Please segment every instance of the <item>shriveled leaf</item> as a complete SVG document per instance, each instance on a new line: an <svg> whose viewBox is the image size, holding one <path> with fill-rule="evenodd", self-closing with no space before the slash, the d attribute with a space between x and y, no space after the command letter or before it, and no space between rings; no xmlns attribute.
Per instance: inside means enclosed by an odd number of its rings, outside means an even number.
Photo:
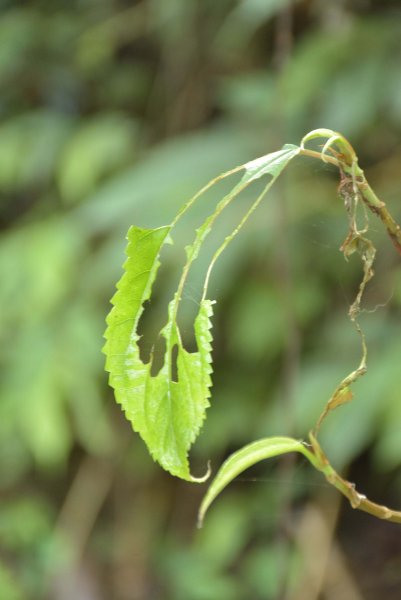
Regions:
<svg viewBox="0 0 401 600"><path fill-rule="evenodd" d="M175 320L176 298L169 305L169 320L161 333L167 340L167 347L163 366L156 376L151 375L152 358L147 364L141 360L138 346L139 338L137 328L144 302L149 299L152 286L158 270L160 249L168 238L170 227L148 230L132 227L128 234L129 241L124 275L117 286L118 290L112 300L114 306L107 319L106 344L104 350L107 356L106 368L110 373L110 385L114 388L116 399L121 405L133 427L142 437L154 459L164 468L172 474L191 481L198 480L190 474L187 453L201 427L209 401L211 381L211 326L212 302L206 299L202 302L194 325L196 342L200 350L189 354L183 347ZM178 381L173 381L172 354L174 346L178 346L177 367Z"/></svg>
<svg viewBox="0 0 401 600"><path fill-rule="evenodd" d="M232 481L241 473L250 467L265 459L296 451L308 456L310 454L302 442L288 437L272 437L265 438L249 444L233 454L226 460L220 468L210 486L202 502L199 512L199 527L203 522L206 513L211 504L226 486Z"/></svg>
<svg viewBox="0 0 401 600"><path fill-rule="evenodd" d="M353 398L353 394L351 390L348 386L345 387L338 390L338 391L333 397L330 402L330 409L334 409L346 403L350 402Z"/></svg>

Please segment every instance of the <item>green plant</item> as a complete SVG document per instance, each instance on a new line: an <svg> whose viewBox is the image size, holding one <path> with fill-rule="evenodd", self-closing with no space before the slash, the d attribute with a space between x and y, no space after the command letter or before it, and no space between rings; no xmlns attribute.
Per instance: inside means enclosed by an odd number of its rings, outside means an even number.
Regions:
<svg viewBox="0 0 401 600"><path fill-rule="evenodd" d="M269 437L249 444L228 458L217 473L201 505L199 519L201 523L209 506L226 485L245 469L266 458L292 452L302 453L317 470L321 471L329 482L348 498L352 506L380 518L401 523L401 513L375 503L356 491L355 486L341 477L330 464L318 441L318 435L322 422L332 410L352 400L351 385L367 371L367 351L365 337L358 321L364 289L373 275L373 265L376 249L368 237L368 209L381 219L397 251L401 254L401 229L367 182L352 145L340 134L328 129L317 129L306 135L299 146L291 145L235 168L213 179L185 204L170 225L150 230L131 227L128 233L127 259L124 266L125 270L112 301L113 307L108 317L105 338L106 369L110 374L110 384L129 421L145 442L152 456L165 470L188 481L204 481L210 473L198 478L191 474L188 461L188 453L201 428L209 402L212 370L211 321L213 302L207 298L209 280L216 261L237 234L291 160L298 156L307 156L334 165L340 173L339 194L344 203L349 223L349 231L341 247L345 259L355 252L360 255L363 266L363 277L356 297L349 309L349 317L361 339L362 355L359 367L342 379L332 394L316 424L309 434L309 443L286 437ZM147 363L141 358L139 324L146 303L151 297L152 289L160 264L160 253L165 244L171 243L171 233L178 221L206 191L219 181L241 171L245 172L239 182L220 201L196 232L193 242L185 248L186 258L177 290L169 305L167 322L160 332L165 344L163 365L156 374L153 353ZM211 258L206 274L198 313L193 324L197 351L189 352L184 348L177 320L178 312L188 274L216 220L230 203L253 181L270 174L270 179L235 228L224 240ZM327 140L320 151L305 148L308 141L320 138Z"/></svg>

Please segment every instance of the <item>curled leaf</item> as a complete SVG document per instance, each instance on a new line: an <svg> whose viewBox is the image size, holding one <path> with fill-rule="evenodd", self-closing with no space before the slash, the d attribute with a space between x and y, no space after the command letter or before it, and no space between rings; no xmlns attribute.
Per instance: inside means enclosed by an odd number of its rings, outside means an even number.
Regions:
<svg viewBox="0 0 401 600"><path fill-rule="evenodd" d="M325 144L321 153L321 159L326 162L325 156L329 148L336 145L344 162L343 166L348 168L353 167L356 162L357 158L354 150L349 142L342 134L332 130L323 128L319 128L310 132L301 139L301 148L303 149L306 143L312 139L321 138L328 139Z"/></svg>

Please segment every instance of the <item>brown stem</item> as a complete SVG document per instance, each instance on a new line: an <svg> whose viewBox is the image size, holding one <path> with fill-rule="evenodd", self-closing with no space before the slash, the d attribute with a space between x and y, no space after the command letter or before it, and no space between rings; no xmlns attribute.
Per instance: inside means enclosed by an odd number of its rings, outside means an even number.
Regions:
<svg viewBox="0 0 401 600"><path fill-rule="evenodd" d="M310 432L309 437L311 444L312 450L304 448L303 452L315 468L323 473L327 481L345 496L351 504L352 508L357 509L370 514L380 519L386 520L397 523L401 523L401 511L394 510L382 505L380 505L370 500L356 490L354 484L342 478L334 469L329 462L313 432Z"/></svg>
<svg viewBox="0 0 401 600"><path fill-rule="evenodd" d="M304 452L314 466L324 474L328 482L338 489L350 502L352 507L368 513L378 518L391 521L397 523L401 523L401 511L397 511L370 501L364 495L357 492L354 485L340 477L330 464L316 438L321 422L332 409L352 399L352 394L349 387L357 379L366 372L366 347L364 337L355 319L358 312L361 298L365 286L373 274L371 267L373 262L375 249L369 241L358 234L358 239L364 241L365 249L362 257L364 261L364 277L356 299L350 310L350 318L356 325L358 330L362 337L363 356L359 368L344 379L336 389L319 419L314 431L310 432L310 440L313 451L308 457L309 451ZM301 148L299 154L322 160L338 167L341 177L340 190L343 189L342 197L347 192L343 191L349 186L350 193L359 194L365 205L376 215L381 219L393 244L397 251L401 256L401 228L391 215L386 206L376 195L368 183L362 170L357 163L357 157L349 144L350 152L346 159L342 153L333 152L334 156ZM332 138L337 145L342 150L343 142L348 145L347 141L339 134ZM320 136L327 137L332 133L316 131ZM347 248L344 243L342 248L346 257ZM351 233L357 233L351 229Z"/></svg>
<svg viewBox="0 0 401 600"><path fill-rule="evenodd" d="M363 200L367 207L379 217L383 223L394 246L399 254L401 255L401 228L394 219L388 210L385 203L379 200L368 183L363 174L360 181L357 180L357 184Z"/></svg>
<svg viewBox="0 0 401 600"><path fill-rule="evenodd" d="M401 256L401 228L394 219L388 210L385 203L378 198L368 183L362 170L357 164L355 155L355 163L353 167L345 164L339 159L326 153L323 157L321 152L311 150L304 148L300 148L300 155L318 159L331 164L339 168L346 178L349 179L350 183L355 182L360 192L365 205L375 214L381 219L394 246Z"/></svg>

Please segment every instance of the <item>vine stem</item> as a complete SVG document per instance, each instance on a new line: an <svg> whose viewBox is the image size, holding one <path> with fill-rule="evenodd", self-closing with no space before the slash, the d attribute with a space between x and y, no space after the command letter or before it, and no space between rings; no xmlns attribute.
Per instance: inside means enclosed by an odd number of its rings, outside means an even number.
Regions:
<svg viewBox="0 0 401 600"><path fill-rule="evenodd" d="M378 199L378 198L368 183L361 169L361 175L357 178L356 182L362 198L367 207L381 219L394 246L399 254L401 255L401 227L395 220L387 208L385 203Z"/></svg>
<svg viewBox="0 0 401 600"><path fill-rule="evenodd" d="M357 492L354 484L342 478L332 467L313 433L310 433L310 448L305 444L301 451L316 469L323 473L327 481L345 496L351 504L352 508L360 510L381 519L397 523L401 523L401 511L397 511L376 503L370 500L364 495Z"/></svg>
<svg viewBox="0 0 401 600"><path fill-rule="evenodd" d="M354 179L363 201L368 208L377 216L381 219L394 246L401 256L401 228L390 213L385 203L379 199L367 181L363 171L357 163L356 156L354 161L351 165L344 163L340 158L301 147L299 154L308 157L317 159L335 166L349 179Z"/></svg>
<svg viewBox="0 0 401 600"><path fill-rule="evenodd" d="M394 510L371 501L356 491L354 484L343 479L331 466L317 439L317 434L324 419L333 409L353 399L350 387L358 378L366 372L366 364L367 350L364 335L357 322L356 318L360 310L360 303L366 285L373 275L372 266L375 254L375 249L370 241L360 234L366 232L367 228L359 232L355 223L355 215L351 215L350 224L350 231L341 249L346 257L354 251L360 252L364 265L364 275L356 299L350 308L349 315L361 336L362 344L362 359L358 368L341 381L327 404L314 429L309 435L310 449L304 446L304 455L308 458L315 468L324 474L328 482L338 489L349 500L352 507L361 510L381 519L401 523L401 511ZM355 206L359 196L367 208L381 219L396 250L401 256L401 228L388 210L385 203L379 199L367 181L363 171L359 166L357 155L349 142L341 134L328 130L320 129L309 133L302 140L300 154L332 164L339 169L341 178L339 193L347 204L353 197ZM305 149L303 145L306 141L317 137L328 139L321 152ZM352 246L358 241L360 245Z"/></svg>

